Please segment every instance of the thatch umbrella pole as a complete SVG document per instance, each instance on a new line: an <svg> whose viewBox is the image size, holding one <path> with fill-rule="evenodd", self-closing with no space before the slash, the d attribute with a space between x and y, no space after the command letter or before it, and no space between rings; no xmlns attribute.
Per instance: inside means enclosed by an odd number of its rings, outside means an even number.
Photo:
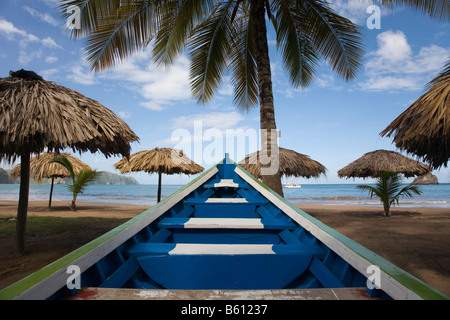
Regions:
<svg viewBox="0 0 450 320"><path fill-rule="evenodd" d="M162 177L162 173L161 168L158 172L158 189L157 202L159 203L161 200L161 193Z"/></svg>
<svg viewBox="0 0 450 320"><path fill-rule="evenodd" d="M50 191L49 200L48 209L51 209L52 196L54 185L54 181L55 177L53 176L50 178L52 179L51 182L51 187Z"/></svg>
<svg viewBox="0 0 450 320"><path fill-rule="evenodd" d="M29 193L30 171L30 152L24 152L21 156L21 173L20 184L19 199L17 215L16 227L16 231L15 252L22 255L24 254L25 242L25 235L27 214Z"/></svg>
<svg viewBox="0 0 450 320"><path fill-rule="evenodd" d="M125 158L119 161L114 165L116 169L119 169L122 174L129 172L144 171L148 173L158 173L158 182L157 201L160 202L161 200L162 174L177 174L181 173L188 174L194 174L202 172L204 168L195 163L184 155L184 153L180 150L172 148L157 148L154 149L141 151L131 155L129 158Z"/></svg>

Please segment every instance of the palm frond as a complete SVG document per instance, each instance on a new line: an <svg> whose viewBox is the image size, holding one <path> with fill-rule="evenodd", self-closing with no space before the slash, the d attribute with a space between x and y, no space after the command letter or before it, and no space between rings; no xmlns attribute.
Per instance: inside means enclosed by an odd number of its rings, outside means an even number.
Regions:
<svg viewBox="0 0 450 320"><path fill-rule="evenodd" d="M81 29L76 28L72 29L72 36L76 38L81 37L86 37L86 57L93 71L99 71L104 70L133 53L149 44L157 29L158 22L159 4L162 1L108 0L82 0L66 2L62 4L61 9L63 14L69 6L74 5L80 8L81 20Z"/></svg>
<svg viewBox="0 0 450 320"><path fill-rule="evenodd" d="M73 193L80 194L78 193L83 193L88 184L96 179L97 179L100 174L101 173L94 170L83 170L79 172L79 173L76 180L74 182L69 188Z"/></svg>
<svg viewBox="0 0 450 320"><path fill-rule="evenodd" d="M159 30L155 38L155 42L153 48L153 54L156 62L160 64L168 64L172 63L177 55L180 54L188 37L196 23L198 23L203 16L208 15L211 9L213 0L188 0L184 1L172 0L166 2L161 11L161 16Z"/></svg>
<svg viewBox="0 0 450 320"><path fill-rule="evenodd" d="M232 79L234 87L234 102L239 109L247 111L258 103L258 91L257 68L254 56L254 51L253 32L252 25L247 7L242 6L242 10L236 10L235 13L238 17L233 19L233 34L232 38L233 44L231 48L231 53L230 57L231 63Z"/></svg>
<svg viewBox="0 0 450 320"><path fill-rule="evenodd" d="M338 75L346 80L354 79L362 61L363 55L363 44L362 34L360 28L349 20L339 15L332 10L327 3L320 1L309 1L300 8L305 11L302 17L307 20L303 22L307 27L308 33L317 51L325 58L332 68Z"/></svg>
<svg viewBox="0 0 450 320"><path fill-rule="evenodd" d="M404 197L411 198L415 195L421 195L422 193L422 192L417 186L409 184L401 189L394 197L396 200L397 205L398 205L400 196L401 197Z"/></svg>
<svg viewBox="0 0 450 320"><path fill-rule="evenodd" d="M223 3L219 3L210 16L194 30L188 47L192 50L191 55L191 69L190 73L192 93L198 102L205 103L211 99L220 83L225 69L231 45L231 29L230 22L234 6L234 1L228 1Z"/></svg>
<svg viewBox="0 0 450 320"><path fill-rule="evenodd" d="M378 189L375 188L375 187L367 185L358 185L357 188L363 190L361 191L366 191L368 192L370 197L373 198L373 196L378 195L377 193Z"/></svg>
<svg viewBox="0 0 450 320"><path fill-rule="evenodd" d="M306 88L314 79L319 61L314 48L312 40L309 34L309 26L304 23L309 20L304 17L305 11L289 1L278 1L277 4L278 5L276 18L277 46L281 51L283 58L283 63L290 75L290 80L295 87L301 86Z"/></svg>
<svg viewBox="0 0 450 320"><path fill-rule="evenodd" d="M50 163L57 163L61 165L66 168L68 172L69 172L72 179L73 180L75 180L75 174L73 166L69 159L64 155L59 155L55 157Z"/></svg>

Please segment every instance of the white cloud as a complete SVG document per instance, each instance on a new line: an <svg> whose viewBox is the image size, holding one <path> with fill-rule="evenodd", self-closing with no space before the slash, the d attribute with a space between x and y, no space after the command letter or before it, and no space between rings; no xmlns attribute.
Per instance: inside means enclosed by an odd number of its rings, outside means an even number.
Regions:
<svg viewBox="0 0 450 320"><path fill-rule="evenodd" d="M397 31L395 32L390 30L385 32L381 33L377 36L378 47L379 47L376 53L379 57L385 61L389 62L390 64L399 62L399 61L410 58L412 51L410 45L409 45L405 35L402 31Z"/></svg>
<svg viewBox="0 0 450 320"><path fill-rule="evenodd" d="M32 34L18 28L14 26L14 24L0 17L0 34L3 34L10 41L17 41L19 45L19 51L18 60L20 63L25 65L29 63L34 59L42 58L42 52L41 48L35 48L31 49L27 47L31 43L40 44L48 48L62 48L49 36L43 39L40 39L36 36Z"/></svg>
<svg viewBox="0 0 450 320"><path fill-rule="evenodd" d="M41 40L42 44L47 47L52 48L62 48L49 36Z"/></svg>
<svg viewBox="0 0 450 320"><path fill-rule="evenodd" d="M119 111L118 114L122 119L127 119L131 117L131 113L126 111Z"/></svg>
<svg viewBox="0 0 450 320"><path fill-rule="evenodd" d="M364 89L376 91L387 90L391 91L400 90L417 90L423 87L423 85L414 80L414 79L390 76L386 76L382 77L377 77L371 78L360 86Z"/></svg>
<svg viewBox="0 0 450 320"><path fill-rule="evenodd" d="M53 75L57 74L59 71L59 69L57 68L52 68L50 69L43 70L39 73L44 79L48 80L53 77Z"/></svg>
<svg viewBox="0 0 450 320"><path fill-rule="evenodd" d="M101 76L104 77L121 80L132 84L135 91L139 93L144 99L141 103L142 106L152 110L162 110L176 103L183 103L191 98L189 75L189 61L186 57L182 56L172 65L168 67L157 67L151 60L151 54L144 51L126 59L125 61L118 65L112 70Z"/></svg>
<svg viewBox="0 0 450 320"><path fill-rule="evenodd" d="M24 48L23 48L19 50L18 61L20 63L24 65L25 65L29 64L32 60L41 58L42 54L42 50L27 50Z"/></svg>
<svg viewBox="0 0 450 320"><path fill-rule="evenodd" d="M78 65L70 67L69 72L70 72L67 76L67 78L78 83L86 85L91 85L97 82L93 73L90 72L85 70L81 65Z"/></svg>
<svg viewBox="0 0 450 320"><path fill-rule="evenodd" d="M340 15L348 19L354 23L359 24L363 24L369 16L366 11L369 6L374 4L372 0L331 0L331 7Z"/></svg>
<svg viewBox="0 0 450 320"><path fill-rule="evenodd" d="M17 40L16 37L17 36L21 39L25 41L39 41L39 39L35 36L31 34L29 34L25 31L17 28L10 22L2 18L0 18L0 33L4 34L7 38L9 40Z"/></svg>
<svg viewBox="0 0 450 320"><path fill-rule="evenodd" d="M49 63L50 64L54 63L58 61L58 57L52 56L47 56L45 60L45 62Z"/></svg>
<svg viewBox="0 0 450 320"><path fill-rule="evenodd" d="M23 8L34 17L35 17L53 26L57 26L59 24L57 20L47 13L42 13L30 7L26 6L23 7Z"/></svg>
<svg viewBox="0 0 450 320"><path fill-rule="evenodd" d="M224 130L228 129L235 128L238 123L244 119L243 115L235 111L231 112L215 112L209 113L197 114L186 116L182 116L175 118L171 120L171 125L172 129L187 128L192 128L195 122L201 123L203 129L208 129L212 128L220 130Z"/></svg>
<svg viewBox="0 0 450 320"><path fill-rule="evenodd" d="M422 88L442 67L450 54L450 48L444 48L433 44L427 47L420 48L418 53L415 53L409 43L405 34L401 31L393 31L389 30L379 34L377 37L378 48L367 55L367 62L365 66L365 73L368 79L359 85L362 90L387 90L391 91L402 90L417 90Z"/></svg>

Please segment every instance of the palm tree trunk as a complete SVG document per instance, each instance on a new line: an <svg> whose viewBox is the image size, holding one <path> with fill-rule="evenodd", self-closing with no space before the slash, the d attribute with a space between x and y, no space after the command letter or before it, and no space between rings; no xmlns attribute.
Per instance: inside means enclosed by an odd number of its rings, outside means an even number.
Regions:
<svg viewBox="0 0 450 320"><path fill-rule="evenodd" d="M25 236L27 215L28 203L29 192L30 170L30 152L26 152L21 155L21 171L20 184L19 199L17 215L16 228L15 254L23 255L25 251Z"/></svg>
<svg viewBox="0 0 450 320"><path fill-rule="evenodd" d="M73 199L70 205L69 204L69 208L71 211L75 211L77 210L76 205L76 200L78 193L74 192L73 193Z"/></svg>
<svg viewBox="0 0 450 320"><path fill-rule="evenodd" d="M255 53L258 75L260 110L261 148L260 156L262 180L269 187L282 196L283 196L278 160L278 146L274 107L270 64L265 17L265 12L264 1L258 0L253 0L251 4L251 10L250 14L254 31ZM271 159L268 161L267 157Z"/></svg>
<svg viewBox="0 0 450 320"><path fill-rule="evenodd" d="M390 208L389 204L386 204L385 202L384 207L384 215L385 217L389 217L391 216L390 212Z"/></svg>

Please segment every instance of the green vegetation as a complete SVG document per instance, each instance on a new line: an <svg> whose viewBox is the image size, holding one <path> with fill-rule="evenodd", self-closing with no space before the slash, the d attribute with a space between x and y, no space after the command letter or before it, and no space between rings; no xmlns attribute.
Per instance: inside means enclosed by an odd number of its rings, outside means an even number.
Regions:
<svg viewBox="0 0 450 320"><path fill-rule="evenodd" d="M410 184L402 188L402 179L399 173L395 172L387 171L383 171L377 179L376 186L360 185L356 186L364 191L369 192L369 197L377 196L383 204L384 208L384 216L389 217L390 215L390 209L391 205L399 204L399 198L403 196L412 198L414 194L420 195L422 193L417 186Z"/></svg>
<svg viewBox="0 0 450 320"><path fill-rule="evenodd" d="M60 234L76 230L86 230L94 226L99 225L105 226L106 225L110 225L111 229L127 221L129 219L102 218L92 217L81 217L73 218L49 217L30 216L27 220L27 235L34 236L46 235L48 236ZM16 227L15 218L2 215L0 215L0 239L14 236Z"/></svg>
<svg viewBox="0 0 450 320"><path fill-rule="evenodd" d="M71 210L76 211L76 199L79 193L83 193L88 184L93 181L98 177L99 173L95 170L80 170L76 175L72 165L69 159L66 156L62 155L55 158L52 162L58 163L66 168L69 172L71 176L73 184L68 186L71 191L72 191L73 195L73 199L71 204L69 207Z"/></svg>

